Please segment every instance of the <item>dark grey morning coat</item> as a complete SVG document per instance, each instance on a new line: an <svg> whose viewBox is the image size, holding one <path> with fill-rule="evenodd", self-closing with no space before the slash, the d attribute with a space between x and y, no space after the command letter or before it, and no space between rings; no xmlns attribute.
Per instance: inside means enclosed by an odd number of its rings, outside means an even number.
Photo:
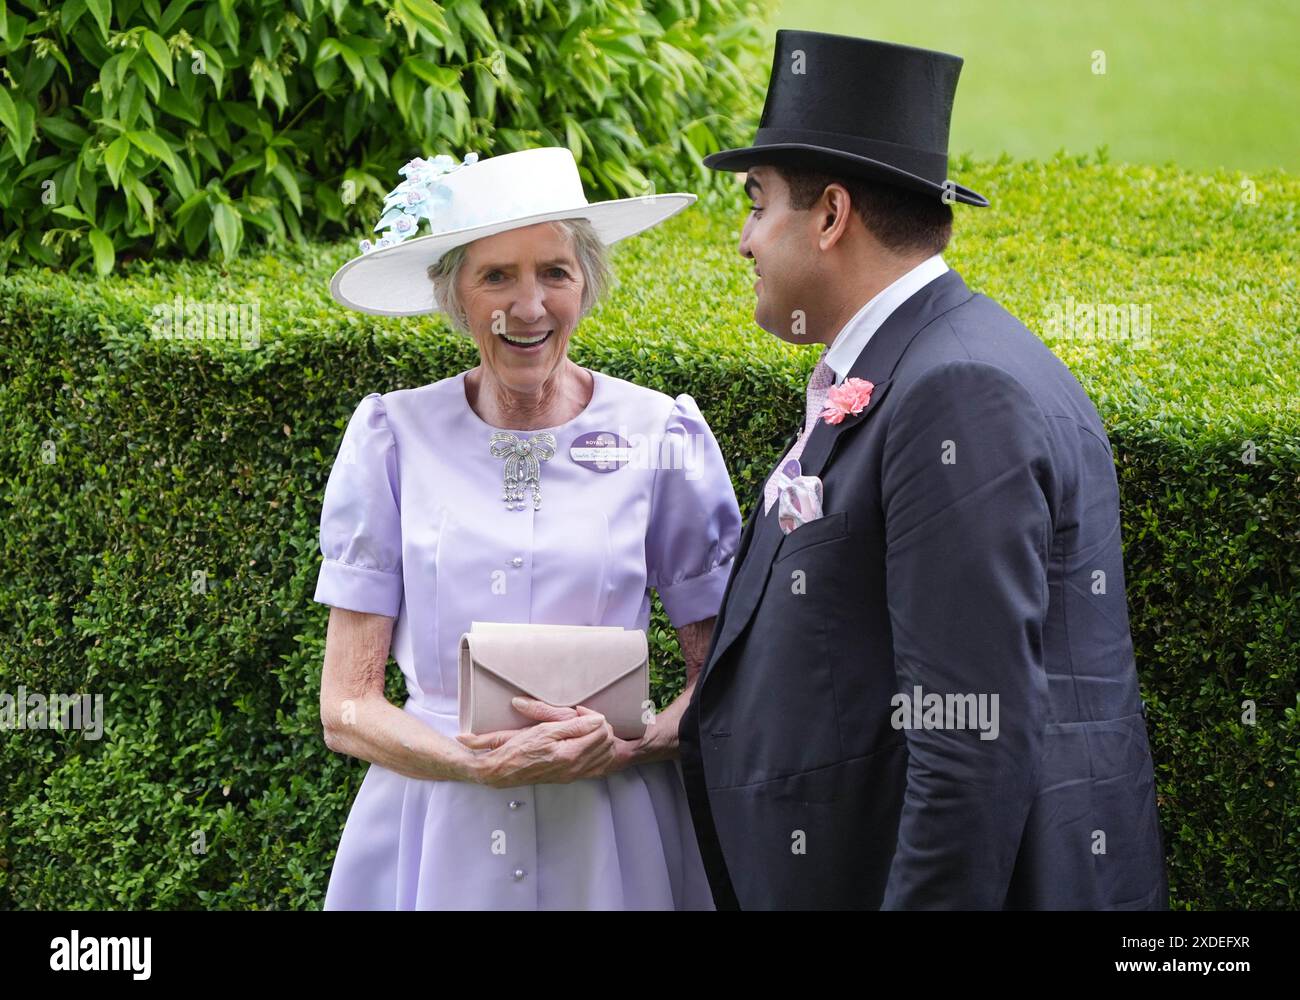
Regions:
<svg viewBox="0 0 1300 1000"><path fill-rule="evenodd" d="M1167 887L1150 754L1128 622L1116 476L1111 449L1095 408L1072 374L1024 325L949 269L898 307L870 339L849 374L876 384L866 409L835 426L819 420L802 455L802 472L824 480L824 516L785 535L759 496L742 538L706 662L680 730L683 773L700 846L718 908L1158 909L1167 907Z"/></svg>

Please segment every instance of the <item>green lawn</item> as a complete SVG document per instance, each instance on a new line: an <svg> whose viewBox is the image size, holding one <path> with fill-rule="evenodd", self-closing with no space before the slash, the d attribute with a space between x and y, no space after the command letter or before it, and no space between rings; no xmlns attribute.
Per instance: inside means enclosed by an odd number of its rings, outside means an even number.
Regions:
<svg viewBox="0 0 1300 1000"><path fill-rule="evenodd" d="M785 0L778 9L774 27L806 29L875 38L952 52L965 58L955 109L950 149L988 160L1005 151L1016 157L1044 157L1061 148L1076 154L1107 146L1113 159L1147 163L1175 162L1189 168L1300 168L1300 115L1296 114L1300 61L1295 0L1252 0L1244 5L1200 0L1136 3L1131 0L1077 0L1071 3L1032 4L1021 0L931 0L925 3L855 3L832 0ZM1105 52L1106 74L1093 74L1092 52Z"/></svg>

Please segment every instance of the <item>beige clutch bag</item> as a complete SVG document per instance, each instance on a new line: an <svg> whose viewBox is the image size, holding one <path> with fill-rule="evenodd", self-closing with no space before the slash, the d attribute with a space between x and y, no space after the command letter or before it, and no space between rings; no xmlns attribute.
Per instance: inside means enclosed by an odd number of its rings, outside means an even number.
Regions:
<svg viewBox="0 0 1300 1000"><path fill-rule="evenodd" d="M608 627L529 625L473 622L471 631L462 635L459 648L459 724L461 732L475 734L532 727L537 721L517 712L510 703L515 695L568 707L582 705L604 715L618 738L635 741L644 735L643 715L649 707L648 646L645 631Z"/></svg>

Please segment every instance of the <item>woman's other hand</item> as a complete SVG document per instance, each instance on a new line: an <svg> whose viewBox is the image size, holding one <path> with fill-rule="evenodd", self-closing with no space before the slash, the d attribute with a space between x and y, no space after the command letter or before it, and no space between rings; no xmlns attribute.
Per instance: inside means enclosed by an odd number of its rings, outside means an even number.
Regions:
<svg viewBox="0 0 1300 1000"><path fill-rule="evenodd" d="M484 734L461 734L456 738L472 750L483 751L476 758L477 777L481 783L494 787L508 787L540 783L562 783L603 776L628 765L634 743L617 738L604 716L581 705L574 708L552 705L537 700L517 698L512 702L520 713L539 722L526 729L500 731Z"/></svg>

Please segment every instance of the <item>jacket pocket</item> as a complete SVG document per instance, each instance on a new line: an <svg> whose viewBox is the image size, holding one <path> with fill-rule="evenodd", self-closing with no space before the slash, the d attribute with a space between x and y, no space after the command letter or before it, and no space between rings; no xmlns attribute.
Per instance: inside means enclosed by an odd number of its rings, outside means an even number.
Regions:
<svg viewBox="0 0 1300 1000"><path fill-rule="evenodd" d="M828 514L816 520L803 524L784 536L774 556L774 565L795 554L814 545L845 538L848 534L847 511L842 510Z"/></svg>

